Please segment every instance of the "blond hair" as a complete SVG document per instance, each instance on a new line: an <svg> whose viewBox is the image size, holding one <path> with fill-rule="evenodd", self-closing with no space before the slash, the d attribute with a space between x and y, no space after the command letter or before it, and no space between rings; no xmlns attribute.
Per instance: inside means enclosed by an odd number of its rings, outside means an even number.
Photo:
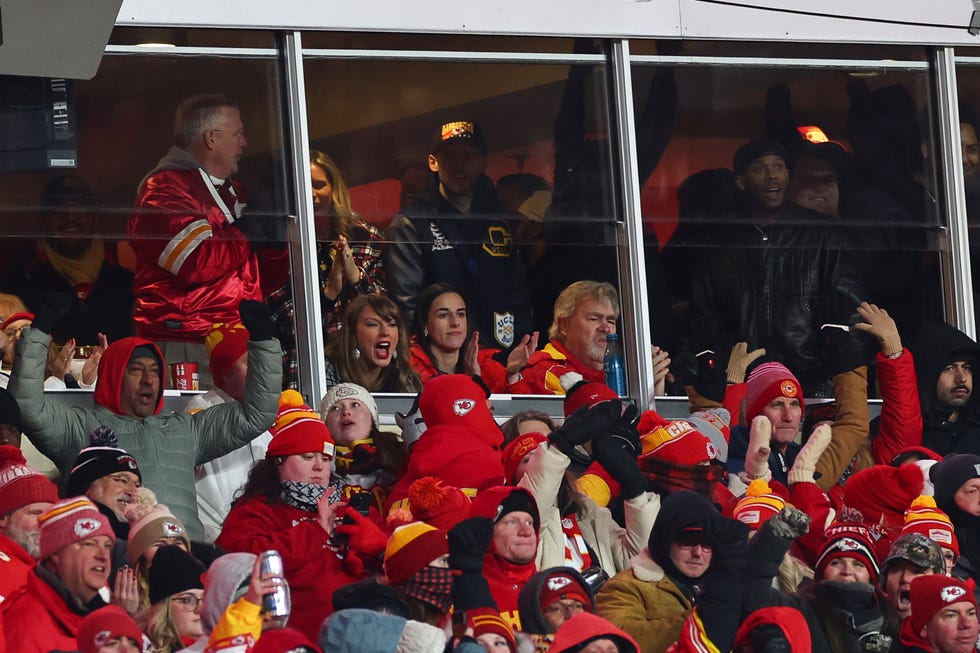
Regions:
<svg viewBox="0 0 980 653"><path fill-rule="evenodd" d="M349 237L353 224L358 218L351 205L350 193L337 164L326 153L316 150L310 150L310 162L323 170L331 186L331 195L332 203L330 215L335 220L334 227L336 234Z"/></svg>
<svg viewBox="0 0 980 653"><path fill-rule="evenodd" d="M597 301L608 300L612 306L618 320L620 310L618 293L614 286L606 282L584 280L572 283L561 292L555 302L553 312L553 322L549 329L549 339L561 342L562 338L559 325L560 321L569 318L583 301L587 299L593 299Z"/></svg>

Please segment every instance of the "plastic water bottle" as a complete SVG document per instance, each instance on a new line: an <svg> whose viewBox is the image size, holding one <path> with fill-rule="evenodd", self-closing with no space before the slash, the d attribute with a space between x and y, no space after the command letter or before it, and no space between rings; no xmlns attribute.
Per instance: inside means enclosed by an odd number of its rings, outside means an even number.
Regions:
<svg viewBox="0 0 980 653"><path fill-rule="evenodd" d="M620 396L626 396L626 390L625 375L623 355L619 334L615 333L606 334L606 346L604 358L604 368L606 384Z"/></svg>

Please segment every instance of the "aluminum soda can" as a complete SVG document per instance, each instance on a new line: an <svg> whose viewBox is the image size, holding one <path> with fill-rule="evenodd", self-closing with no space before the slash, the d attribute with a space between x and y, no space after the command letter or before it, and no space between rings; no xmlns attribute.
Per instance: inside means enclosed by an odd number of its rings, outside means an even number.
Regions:
<svg viewBox="0 0 980 653"><path fill-rule="evenodd" d="M262 612L271 622L268 627L277 628L284 628L287 622L291 611L291 603L290 590L284 579L283 561L278 551L274 550L266 550L260 556L260 576L272 575L283 577L282 583L278 585L275 591L262 596Z"/></svg>
<svg viewBox="0 0 980 653"><path fill-rule="evenodd" d="M172 385L174 389L181 390L199 390L199 379L198 364L193 362L178 362L170 365L170 370Z"/></svg>

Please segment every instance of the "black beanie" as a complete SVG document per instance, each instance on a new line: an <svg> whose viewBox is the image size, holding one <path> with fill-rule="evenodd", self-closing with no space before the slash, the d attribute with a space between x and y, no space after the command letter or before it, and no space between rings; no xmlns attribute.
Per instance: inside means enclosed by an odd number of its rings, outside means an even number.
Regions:
<svg viewBox="0 0 980 653"><path fill-rule="evenodd" d="M938 507L948 513L950 507L955 505L954 500L954 495L964 483L974 478L980 478L980 456L972 454L953 454L947 456L941 461L932 466L929 471L930 479L933 483L936 502Z"/></svg>
<svg viewBox="0 0 980 653"><path fill-rule="evenodd" d="M535 531L540 533L540 516L536 504L527 491L511 491L500 503L500 509L493 523L499 522L506 514L513 512L524 512L530 514L533 520Z"/></svg>
<svg viewBox="0 0 980 653"><path fill-rule="evenodd" d="M674 575L679 574L670 558L671 546L685 528L702 528L707 529L710 521L720 513L708 500L698 493L685 490L670 495L663 500L660 511L651 530L648 546L652 558L660 566Z"/></svg>
<svg viewBox="0 0 980 653"><path fill-rule="evenodd" d="M145 344L134 347L128 361L129 363L138 358L152 358L158 361L162 366L162 362L155 348L148 344Z"/></svg>
<svg viewBox="0 0 980 653"><path fill-rule="evenodd" d="M739 147L735 154L733 162L733 173L737 175L741 174L753 161L763 156L770 155L775 155L781 157L788 166L788 157L785 148L777 141L765 139L757 139L749 142Z"/></svg>
<svg viewBox="0 0 980 653"><path fill-rule="evenodd" d="M205 589L201 577L207 571L202 564L177 545L167 545L159 548L153 558L148 575L149 591L149 602L154 604L165 598L192 589Z"/></svg>
<svg viewBox="0 0 980 653"><path fill-rule="evenodd" d="M377 612L385 612L407 619L411 618L408 606L391 587L382 584L372 577L359 582L344 585L334 591L331 599L332 605L335 611L353 608L373 610Z"/></svg>
<svg viewBox="0 0 980 653"><path fill-rule="evenodd" d="M0 388L0 425L7 425L16 427L21 430L21 412L18 404L16 400L10 392L4 388Z"/></svg>
<svg viewBox="0 0 980 653"><path fill-rule="evenodd" d="M126 451L118 447L118 442L111 428L104 426L99 426L89 436L90 446L80 451L66 481L67 496L79 496L85 494L93 482L102 477L119 472L132 472L142 481L140 469L134 457Z"/></svg>

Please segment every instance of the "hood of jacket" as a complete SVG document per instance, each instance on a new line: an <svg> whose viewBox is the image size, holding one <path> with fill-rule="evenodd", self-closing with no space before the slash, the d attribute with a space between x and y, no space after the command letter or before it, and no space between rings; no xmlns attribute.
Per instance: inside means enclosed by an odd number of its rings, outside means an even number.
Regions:
<svg viewBox="0 0 980 653"><path fill-rule="evenodd" d="M323 650L335 653L390 653L394 651L402 651L416 653L442 653L446 643L446 634L440 629L424 623L408 620L398 616L362 609L346 609L334 613L325 620L319 632L318 642Z"/></svg>
<svg viewBox="0 0 980 653"><path fill-rule="evenodd" d="M166 386L166 371L163 356L157 346L152 341L136 337L129 337L111 343L105 351L99 364L98 377L94 394L95 403L106 408L118 416L123 414L120 405L120 393L124 374L130 358L134 349L143 345L151 347L160 365L160 388L154 415L159 414L163 407L163 391Z"/></svg>
<svg viewBox="0 0 980 653"><path fill-rule="evenodd" d="M798 609L785 606L761 608L751 613L740 626L736 634L734 650L740 650L748 644L751 631L761 625L768 624L777 626L790 644L790 650L794 653L811 653L811 639L808 625L803 615Z"/></svg>
<svg viewBox="0 0 980 653"><path fill-rule="evenodd" d="M616 643L620 653L639 653L640 649L635 640L629 635L601 617L587 612L582 612L572 617L558 629L550 648L550 653L569 653L580 650L585 644L598 639L610 639Z"/></svg>
<svg viewBox="0 0 980 653"><path fill-rule="evenodd" d="M651 531L648 546L650 557L674 580L686 578L671 561L670 554L671 546L685 528L700 528L707 530L711 520L719 516L718 510L703 496L691 491L682 491L671 494L664 499Z"/></svg>
<svg viewBox="0 0 980 653"><path fill-rule="evenodd" d="M419 407L423 420L429 429L439 426L450 426L469 430L492 447L500 447L503 442L503 434L496 422L488 405L486 391L468 376L460 374L439 375L426 383L419 398Z"/></svg>
<svg viewBox="0 0 980 653"><path fill-rule="evenodd" d="M550 568L537 572L531 576L521 589L518 596L518 610L521 617L521 629L527 633L542 635L549 634L549 629L544 619L540 603L540 598L546 582L552 574L561 573L570 577L590 599L590 605L586 607L588 612L595 613L595 601L591 590L579 572L569 567L562 566Z"/></svg>
<svg viewBox="0 0 980 653"><path fill-rule="evenodd" d="M208 635L211 632L229 606L234 602L236 593L243 583L248 583L251 576L253 567L257 556L251 553L238 552L226 554L217 559L212 563L205 576L205 584L204 601L201 616L202 625Z"/></svg>
<svg viewBox="0 0 980 653"><path fill-rule="evenodd" d="M980 346L966 335L953 327L943 323L929 323L922 326L911 348L913 355L923 414L932 409L942 409L936 394L936 384L944 366L956 359L957 355L967 355L976 363L980 363ZM972 394L967 406L972 407L975 399Z"/></svg>
<svg viewBox="0 0 980 653"><path fill-rule="evenodd" d="M138 185L137 196L141 193L146 181L156 173L167 170L194 170L201 168L201 164L189 153L185 150L175 145L173 145L152 170L148 172Z"/></svg>

